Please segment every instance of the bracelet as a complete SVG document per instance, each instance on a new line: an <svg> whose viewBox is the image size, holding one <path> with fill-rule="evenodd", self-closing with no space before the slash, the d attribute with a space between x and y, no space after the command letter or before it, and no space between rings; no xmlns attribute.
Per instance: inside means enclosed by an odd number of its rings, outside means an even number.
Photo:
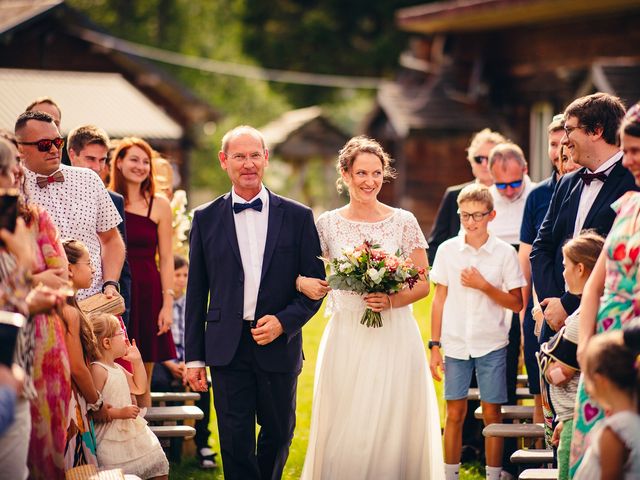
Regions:
<svg viewBox="0 0 640 480"><path fill-rule="evenodd" d="M173 289L166 289L162 291L163 295L166 294L167 294L175 298L175 293Z"/></svg>
<svg viewBox="0 0 640 480"><path fill-rule="evenodd" d="M103 397L101 392L98 391L98 398L95 403L85 405L88 411L96 412L100 410L102 408L104 401Z"/></svg>
<svg viewBox="0 0 640 480"><path fill-rule="evenodd" d="M302 278L305 278L301 275L298 275L297 279L296 277L295 287L298 292L302 293L301 287L300 285Z"/></svg>
<svg viewBox="0 0 640 480"><path fill-rule="evenodd" d="M101 291L104 293L106 287L110 285L113 286L114 286L118 293L120 293L120 286L119 282L111 280L108 280L103 283Z"/></svg>

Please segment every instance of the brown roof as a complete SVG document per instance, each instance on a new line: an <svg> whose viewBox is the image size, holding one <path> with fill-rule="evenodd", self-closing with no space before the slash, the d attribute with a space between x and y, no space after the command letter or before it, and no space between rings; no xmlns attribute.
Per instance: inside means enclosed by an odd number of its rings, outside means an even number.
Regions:
<svg viewBox="0 0 640 480"><path fill-rule="evenodd" d="M490 30L530 24L559 22L568 19L591 18L614 12L640 9L640 0L451 0L437 2L400 9L396 13L397 24L401 30L431 34L440 33Z"/></svg>
<svg viewBox="0 0 640 480"><path fill-rule="evenodd" d="M281 156L286 159L303 161L312 157L334 157L350 137L327 119L320 107L313 106L286 112L260 129L271 152Z"/></svg>
<svg viewBox="0 0 640 480"><path fill-rule="evenodd" d="M451 86L452 82L449 76L449 70L436 75L426 75L423 83L407 82L401 77L395 82L385 82L378 91L377 101L380 109L384 112L396 135L401 138L406 137L411 130L420 130L443 131L449 130L471 132L496 125L496 121L489 116L481 113L473 101L460 92L455 91Z"/></svg>

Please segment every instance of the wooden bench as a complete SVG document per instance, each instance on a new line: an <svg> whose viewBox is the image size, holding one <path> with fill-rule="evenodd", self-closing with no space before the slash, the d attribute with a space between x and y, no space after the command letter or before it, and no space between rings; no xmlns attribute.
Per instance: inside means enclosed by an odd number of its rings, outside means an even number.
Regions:
<svg viewBox="0 0 640 480"><path fill-rule="evenodd" d="M520 480L557 480L558 476L558 469L527 469L522 472L519 477Z"/></svg>
<svg viewBox="0 0 640 480"><path fill-rule="evenodd" d="M524 387L528 386L529 383L528 376L527 374L520 374L518 375L517 376L517 385L524 386Z"/></svg>
<svg viewBox="0 0 640 480"><path fill-rule="evenodd" d="M553 451L549 449L520 449L513 453L510 458L510 461L515 464L539 464L552 463L554 459Z"/></svg>
<svg viewBox="0 0 640 480"><path fill-rule="evenodd" d="M151 392L151 397L152 403L180 402L184 403L188 401L198 401L201 395L197 392Z"/></svg>
<svg viewBox="0 0 640 480"><path fill-rule="evenodd" d="M174 421L195 420L199 420L204 417L204 413L199 407L193 406L186 406L166 406L150 407L148 408L144 418L149 422L161 422Z"/></svg>
<svg viewBox="0 0 640 480"><path fill-rule="evenodd" d="M503 420L532 420L534 407L533 406L513 405L503 405L501 409ZM474 411L474 416L478 419L482 419L482 405Z"/></svg>
<svg viewBox="0 0 640 480"><path fill-rule="evenodd" d="M544 438L544 428L542 424L527 424L495 423L484 427L483 432L483 436L488 437L519 438Z"/></svg>
<svg viewBox="0 0 640 480"><path fill-rule="evenodd" d="M181 425L166 426L166 425L159 426L157 425L150 425L149 427L154 434L159 438L170 438L168 439L181 438L188 439L194 437L196 432L194 428L189 426Z"/></svg>
<svg viewBox="0 0 640 480"><path fill-rule="evenodd" d="M516 395L518 400L531 399L534 397L530 392L528 387L518 387L516 390ZM481 400L479 390L478 388L469 388L467 400Z"/></svg>

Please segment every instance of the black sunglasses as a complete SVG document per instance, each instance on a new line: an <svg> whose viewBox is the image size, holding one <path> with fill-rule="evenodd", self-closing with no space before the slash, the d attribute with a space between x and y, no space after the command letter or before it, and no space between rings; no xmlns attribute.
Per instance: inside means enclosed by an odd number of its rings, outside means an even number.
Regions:
<svg viewBox="0 0 640 480"><path fill-rule="evenodd" d="M474 156L473 159L477 164L481 164L485 161L489 162L488 161L488 156L478 155L476 156Z"/></svg>
<svg viewBox="0 0 640 480"><path fill-rule="evenodd" d="M65 140L61 137L51 139L43 139L33 142L18 142L19 144L26 145L36 145L38 151L43 152L47 152L51 150L51 146L54 145L59 150L64 146Z"/></svg>
<svg viewBox="0 0 640 480"><path fill-rule="evenodd" d="M508 186L514 189L520 187L523 183L523 179L512 182L506 183L495 183L496 188L500 190L505 190Z"/></svg>

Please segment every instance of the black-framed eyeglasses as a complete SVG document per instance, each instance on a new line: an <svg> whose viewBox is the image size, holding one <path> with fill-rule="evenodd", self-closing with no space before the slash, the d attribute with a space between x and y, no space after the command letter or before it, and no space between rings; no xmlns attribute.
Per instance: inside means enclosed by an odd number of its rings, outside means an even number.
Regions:
<svg viewBox="0 0 640 480"><path fill-rule="evenodd" d="M522 179L512 182L503 182L495 183L496 188L500 190L504 190L508 187L510 187L514 189L521 187L523 183L523 179Z"/></svg>
<svg viewBox="0 0 640 480"><path fill-rule="evenodd" d="M488 156L484 155L477 155L473 157L474 162L478 164L482 164L484 161L488 162Z"/></svg>
<svg viewBox="0 0 640 480"><path fill-rule="evenodd" d="M18 142L19 144L26 145L35 145L38 151L43 152L47 152L51 150L51 146L54 145L59 150L64 146L65 140L61 137L51 139L41 139L37 141L33 142Z"/></svg>
<svg viewBox="0 0 640 480"><path fill-rule="evenodd" d="M480 222L483 218L491 213L491 211L483 212L475 212L473 213L463 212L459 210L457 212L459 215L461 220L466 222L467 221L471 218L476 222Z"/></svg>
<svg viewBox="0 0 640 480"><path fill-rule="evenodd" d="M569 136L574 130L583 128L583 127L579 125L574 127L569 127L571 126L564 125L563 128L564 131L566 136L569 137Z"/></svg>

